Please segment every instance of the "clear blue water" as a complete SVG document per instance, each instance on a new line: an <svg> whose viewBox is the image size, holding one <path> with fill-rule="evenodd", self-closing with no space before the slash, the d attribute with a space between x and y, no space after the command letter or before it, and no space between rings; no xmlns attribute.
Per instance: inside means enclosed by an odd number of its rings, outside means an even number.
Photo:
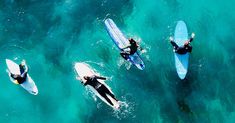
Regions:
<svg viewBox="0 0 235 123"><path fill-rule="evenodd" d="M235 123L235 82L234 69L235 58L234 54L235 48L234 42L235 36L235 14L234 7L235 1L213 0L147 0L57 0L0 0L0 7L0 83L0 123L51 123L55 122L64 123L158 123ZM126 103L119 112L115 111L98 99L93 98L92 94L85 89L76 79L76 74L73 67L75 62L84 62L84 60L103 75L111 78L106 82L112 89L118 99ZM108 17L112 18L124 33L129 37L141 40L141 45L148 51L142 56L147 68L142 72L131 65L131 67L121 59L116 48L105 29L103 20ZM169 36L173 35L177 20L184 20L188 27L189 32L195 32L196 36L192 43L193 51L190 57L189 73L184 81L179 80L175 69L172 48L168 41ZM38 86L39 92L37 96L30 95L21 87L11 83L7 74L5 62L6 58L12 59L19 63L22 59L26 60L29 67L29 73Z"/></svg>

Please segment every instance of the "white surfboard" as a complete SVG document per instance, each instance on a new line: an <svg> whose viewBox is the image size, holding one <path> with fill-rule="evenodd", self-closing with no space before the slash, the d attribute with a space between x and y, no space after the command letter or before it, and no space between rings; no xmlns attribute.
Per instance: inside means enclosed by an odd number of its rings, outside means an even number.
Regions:
<svg viewBox="0 0 235 123"><path fill-rule="evenodd" d="M109 35L110 35L111 38L119 49L120 50L125 47L129 46L129 42L128 40L116 25L113 21L113 20L109 18L105 20L105 25ZM143 70L145 67L144 63L140 56L138 52L134 53L136 54L130 55L128 56L128 60L138 68L138 69Z"/></svg>
<svg viewBox="0 0 235 123"><path fill-rule="evenodd" d="M84 63L76 63L75 65L75 69L79 77L82 80L83 84L86 80L82 77L86 76L89 76L98 75L98 73L96 73L90 68L88 64ZM97 92L97 90L92 87L93 86L87 85L92 92L95 93L96 97L97 96L104 102L110 106L115 109L119 109L120 105L120 103L107 94L107 96L111 101L114 105L113 106L104 98ZM111 93L113 93L110 88L107 84L105 84L104 80L99 80L99 82L100 82L106 86L108 88Z"/></svg>
<svg viewBox="0 0 235 123"><path fill-rule="evenodd" d="M25 82L21 84L20 85L31 94L36 95L38 94L38 90L36 85L35 84L35 83L32 79L29 74L28 74ZM19 65L12 61L13 60L6 59L6 62L8 69L10 80L14 83L15 83L14 80L10 75L10 73L15 74L21 74L20 71Z"/></svg>
<svg viewBox="0 0 235 123"><path fill-rule="evenodd" d="M184 79L186 76L188 70L189 54L189 53L184 54L182 55L183 54L174 53L175 59L175 64L177 73L180 79ZM178 21L177 25L176 26L174 36L174 40L178 46L183 46L186 40L187 42L188 38L188 33L186 25L183 21Z"/></svg>

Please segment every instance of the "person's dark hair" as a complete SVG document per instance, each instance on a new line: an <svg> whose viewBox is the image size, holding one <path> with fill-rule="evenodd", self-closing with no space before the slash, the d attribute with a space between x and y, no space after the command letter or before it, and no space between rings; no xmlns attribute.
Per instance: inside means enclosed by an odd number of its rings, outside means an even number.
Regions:
<svg viewBox="0 0 235 123"><path fill-rule="evenodd" d="M86 80L88 80L90 78L87 76L82 77Z"/></svg>
<svg viewBox="0 0 235 123"><path fill-rule="evenodd" d="M130 38L132 39L129 39L129 42L132 43L137 43L133 40L135 39Z"/></svg>
<svg viewBox="0 0 235 123"><path fill-rule="evenodd" d="M184 46L188 46L189 45L189 41L188 41L184 43Z"/></svg>

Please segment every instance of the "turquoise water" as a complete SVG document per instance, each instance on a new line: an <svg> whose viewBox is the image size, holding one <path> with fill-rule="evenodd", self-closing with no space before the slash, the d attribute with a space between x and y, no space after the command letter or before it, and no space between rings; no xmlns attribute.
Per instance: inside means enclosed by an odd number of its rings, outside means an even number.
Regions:
<svg viewBox="0 0 235 123"><path fill-rule="evenodd" d="M157 123L219 123L223 122L230 123L235 123L235 80L234 71L235 57L233 53L235 49L234 41L235 37L235 14L234 7L235 1L213 0L147 0L57 0L0 0L0 7L0 77L0 123L52 123L56 122L63 123ZM101 101L97 99L76 80L76 74L73 68L75 62L85 62L89 64L101 74L111 78L106 82L112 89L118 99L124 102L123 106L119 112L113 110ZM129 37L141 40L141 44L148 52L142 55L146 68L143 72L124 62L120 57L117 49L106 32L103 21L108 17L112 18L124 33ZM178 20L184 20L188 27L189 32L195 32L196 36L192 43L193 51L190 57L189 71L185 80L179 80L175 69L172 48L168 41L168 37L174 33L174 29ZM31 95L22 88L10 82L6 71L5 58L13 59L19 63L22 59L26 60L29 67L29 73L36 83L40 93L36 96Z"/></svg>

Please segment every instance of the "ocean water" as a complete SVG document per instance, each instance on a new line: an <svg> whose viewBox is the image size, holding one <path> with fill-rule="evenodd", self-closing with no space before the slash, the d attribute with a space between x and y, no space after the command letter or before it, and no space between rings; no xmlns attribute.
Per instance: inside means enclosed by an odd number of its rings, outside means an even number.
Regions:
<svg viewBox="0 0 235 123"><path fill-rule="evenodd" d="M235 48L235 21L234 0L227 1L223 0L144 0L0 0L0 106L0 123L104 123L217 123L235 123L235 77L232 73L235 73L235 58L234 54ZM117 98L124 103L120 111L115 111L93 95L77 81L73 65L77 62L86 62L102 75L108 77L107 84L111 87ZM141 71L122 60L117 49L105 29L104 19L109 17L113 19L127 37L134 37L147 52L142 55L146 66L145 70ZM195 32L196 36L192 43L193 49L190 59L189 69L185 80L180 80L176 73L172 48L168 40L169 36L173 35L177 20L185 20L189 33ZM19 63L25 59L29 67L29 73L37 85L40 93L36 96L31 95L21 87L10 82L9 78L6 72L5 58L14 60Z"/></svg>

